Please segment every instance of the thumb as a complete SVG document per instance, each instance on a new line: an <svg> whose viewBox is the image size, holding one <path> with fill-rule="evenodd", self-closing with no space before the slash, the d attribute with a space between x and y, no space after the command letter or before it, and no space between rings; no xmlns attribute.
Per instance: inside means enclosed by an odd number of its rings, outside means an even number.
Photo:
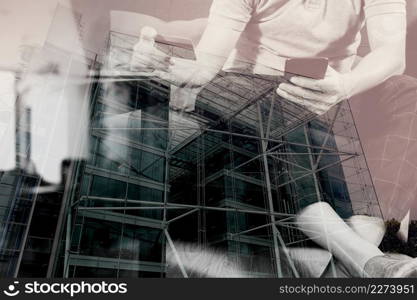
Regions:
<svg viewBox="0 0 417 300"><path fill-rule="evenodd" d="M326 76L333 76L339 74L339 72L337 72L334 68L329 65L328 66L326 72Z"/></svg>

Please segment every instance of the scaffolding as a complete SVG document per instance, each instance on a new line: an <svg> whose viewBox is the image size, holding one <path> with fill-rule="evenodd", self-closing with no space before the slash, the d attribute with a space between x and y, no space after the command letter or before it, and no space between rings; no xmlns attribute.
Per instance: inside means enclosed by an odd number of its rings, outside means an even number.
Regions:
<svg viewBox="0 0 417 300"><path fill-rule="evenodd" d="M73 190L70 195L62 241L64 245L63 264L54 268L65 277L84 276L93 273L77 273L76 269L99 268L118 270L110 276L132 276L127 271L139 272L139 276L164 276L166 270L165 259L165 244L172 250L184 277L188 275L175 246L177 240L194 244L200 247L219 247L227 256L251 265L259 255L264 257L273 268L266 271L247 270L249 277L268 277L299 276L288 253L290 247L304 247L312 242L297 230L294 217L301 208L318 201L327 201L341 217L346 218L353 214L358 214L382 217L380 209L348 102L344 101L322 116L318 116L302 107L280 98L276 95L277 78L237 73L221 73L198 95L195 111L190 113L171 111L169 107L170 85L158 79L138 76L121 76L100 82L92 87L91 135L93 147L90 161L75 168ZM137 37L111 31L109 40L107 64L96 63L96 70L128 64ZM98 249L91 245L88 251L82 250L86 243L100 243L100 227L106 227L104 239L113 234L118 237L117 247L106 245L114 252L96 253ZM186 58L193 54L188 50L159 42L158 46L169 54ZM131 226L140 226L144 237L152 230L151 238L135 237ZM282 258L290 262L290 269L283 270ZM92 231L88 239L82 237Z"/></svg>

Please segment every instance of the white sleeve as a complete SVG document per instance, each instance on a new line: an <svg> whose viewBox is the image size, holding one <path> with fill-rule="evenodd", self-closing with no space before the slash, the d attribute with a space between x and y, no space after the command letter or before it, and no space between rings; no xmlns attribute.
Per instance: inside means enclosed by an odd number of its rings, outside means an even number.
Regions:
<svg viewBox="0 0 417 300"><path fill-rule="evenodd" d="M385 14L406 14L406 1L404 0L366 0L364 1L365 5L364 8L365 18L367 19L374 16Z"/></svg>
<svg viewBox="0 0 417 300"><path fill-rule="evenodd" d="M217 26L242 32L251 18L257 1L255 0L214 0L210 10L210 13L208 21L209 24L213 24Z"/></svg>

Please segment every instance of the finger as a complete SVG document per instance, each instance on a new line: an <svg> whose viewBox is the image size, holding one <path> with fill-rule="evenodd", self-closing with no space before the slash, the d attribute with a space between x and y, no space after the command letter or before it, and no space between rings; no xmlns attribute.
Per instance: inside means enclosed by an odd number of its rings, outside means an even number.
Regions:
<svg viewBox="0 0 417 300"><path fill-rule="evenodd" d="M176 97L171 97L169 104L169 107L174 110L180 110L184 107L184 103L178 99L174 98Z"/></svg>
<svg viewBox="0 0 417 300"><path fill-rule="evenodd" d="M326 105L331 106L335 105L344 100L344 98L341 98L336 95L332 96L330 96L323 99L323 103L328 104Z"/></svg>
<svg viewBox="0 0 417 300"><path fill-rule="evenodd" d="M131 63L131 67L136 69L147 68L151 68L153 63L152 64L152 60L147 56L141 55L134 55L132 58Z"/></svg>
<svg viewBox="0 0 417 300"><path fill-rule="evenodd" d="M151 72L150 72L149 76L152 77L158 77L164 80L170 81L169 80L171 76L168 75L171 75L163 71L159 70L155 70Z"/></svg>
<svg viewBox="0 0 417 300"><path fill-rule="evenodd" d="M152 67L155 69L163 71L168 71L170 66L170 65L164 62L161 62L157 61L152 63Z"/></svg>
<svg viewBox="0 0 417 300"><path fill-rule="evenodd" d="M171 63L170 62L172 58L171 56L163 52L159 51L155 52L153 52L151 56L159 60L159 61L163 61L167 63Z"/></svg>
<svg viewBox="0 0 417 300"><path fill-rule="evenodd" d="M151 56L152 60L159 63L159 64L168 65L166 66L172 65L171 57L163 53L153 53Z"/></svg>
<svg viewBox="0 0 417 300"><path fill-rule="evenodd" d="M338 73L334 68L329 65L327 68L326 72L326 76L328 76L337 75Z"/></svg>
<svg viewBox="0 0 417 300"><path fill-rule="evenodd" d="M289 101L293 102L308 109L308 110L318 114L322 114L328 110L329 108L327 105L320 103L308 100L302 99L300 99L282 90L278 89L277 91L278 95Z"/></svg>
<svg viewBox="0 0 417 300"><path fill-rule="evenodd" d="M286 96L294 98L303 103L305 104L303 105L309 105L313 103L313 104L317 106L320 105L324 106L328 105L327 102L322 99L318 100L314 99L310 99L302 97L296 94L292 94L291 92L285 91L279 88L278 87L277 92L280 96L281 91L282 93L283 91Z"/></svg>
<svg viewBox="0 0 417 300"><path fill-rule="evenodd" d="M153 54L134 53L131 63L132 67L137 69L144 68L153 68L163 70L167 70L172 64L171 57L162 53Z"/></svg>
<svg viewBox="0 0 417 300"><path fill-rule="evenodd" d="M170 109L175 110L173 111L177 111L181 110L180 106L178 106L172 103L169 104Z"/></svg>
<svg viewBox="0 0 417 300"><path fill-rule="evenodd" d="M283 90L292 95L298 97L306 99L313 100L322 101L325 97L326 99L326 95L322 93L301 87L291 84L287 83L283 83L279 85L279 89Z"/></svg>
<svg viewBox="0 0 417 300"><path fill-rule="evenodd" d="M290 82L298 86L312 90L322 92L323 90L323 86L322 88L323 82L323 80L318 80L305 77L297 76L295 76L290 79Z"/></svg>
<svg viewBox="0 0 417 300"><path fill-rule="evenodd" d="M173 64L173 61L171 56L157 49L154 49L150 56L153 60L158 62L160 64L166 65L168 66Z"/></svg>

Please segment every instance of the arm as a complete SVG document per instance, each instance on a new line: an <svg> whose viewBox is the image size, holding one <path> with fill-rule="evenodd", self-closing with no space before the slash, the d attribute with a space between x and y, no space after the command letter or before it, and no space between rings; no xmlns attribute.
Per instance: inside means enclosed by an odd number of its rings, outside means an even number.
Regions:
<svg viewBox="0 0 417 300"><path fill-rule="evenodd" d="M365 91L376 86L392 76L402 74L405 68L406 23L406 19L405 15L397 14L385 14L370 18L367 22L367 29L371 52L362 59L353 71L343 76L348 84L347 89L348 97Z"/></svg>
<svg viewBox="0 0 417 300"><path fill-rule="evenodd" d="M300 77L293 77L290 84L281 84L277 92L281 96L289 100L305 106L312 111L321 114L325 113L333 106L341 101L372 88L383 82L390 77L396 75L403 73L405 66L406 20L405 12L400 12L401 4L399 3L396 10L392 13L378 13L367 18L366 24L368 33L371 50L369 54L365 56L353 70L349 73L341 74L330 68L326 78L322 80L316 80ZM373 0L383 2L384 0Z"/></svg>
<svg viewBox="0 0 417 300"><path fill-rule="evenodd" d="M162 70L158 72L159 76L180 87L185 86L195 88L201 87L213 79L222 68L225 62L238 41L241 32L245 30L247 24L250 20L255 6L258 0L214 0L211 7L207 25L196 51L197 57L197 62L184 61L179 59L171 59L168 70Z"/></svg>
<svg viewBox="0 0 417 300"><path fill-rule="evenodd" d="M179 87L198 88L203 86L212 80L222 68L229 55L235 46L240 36L240 32L238 31L213 24L209 24L205 30L196 51L197 61L187 61L180 59L172 58L171 63L167 71L161 70L157 72L160 77Z"/></svg>

